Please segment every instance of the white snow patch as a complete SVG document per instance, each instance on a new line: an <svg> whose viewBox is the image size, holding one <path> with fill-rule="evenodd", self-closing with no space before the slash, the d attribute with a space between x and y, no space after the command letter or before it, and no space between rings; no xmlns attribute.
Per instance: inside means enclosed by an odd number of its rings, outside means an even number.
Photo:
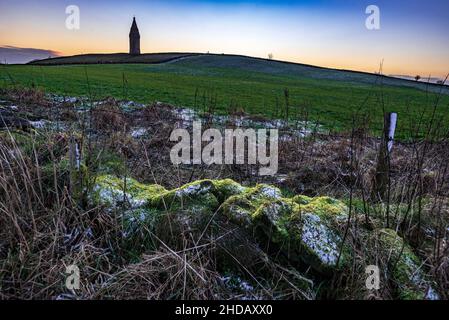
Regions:
<svg viewBox="0 0 449 320"><path fill-rule="evenodd" d="M280 190L274 187L269 186L265 186L261 188L260 193L263 196L269 198L276 199L280 199L282 196Z"/></svg>
<svg viewBox="0 0 449 320"><path fill-rule="evenodd" d="M146 134L148 130L145 128L137 128L135 129L131 132L131 136L136 139L140 138Z"/></svg>
<svg viewBox="0 0 449 320"><path fill-rule="evenodd" d="M45 120L40 120L38 121L30 121L30 125L35 128L38 129L43 129L47 126L48 122Z"/></svg>
<svg viewBox="0 0 449 320"><path fill-rule="evenodd" d="M209 185L205 187L200 184L194 184L196 185L191 185L189 186L176 191L175 194L175 195L179 197L184 196L194 195L201 192L206 192L210 190L210 186Z"/></svg>
<svg viewBox="0 0 449 320"><path fill-rule="evenodd" d="M431 287L430 286L426 294L425 299L428 300L440 300L440 298L437 292Z"/></svg>
<svg viewBox="0 0 449 320"><path fill-rule="evenodd" d="M143 199L138 199L133 197L129 193L125 193L121 190L110 187L106 187L98 185L94 187L94 191L99 193L100 201L106 204L108 204L115 208L126 199L129 203L132 208L138 208L142 206L147 202Z"/></svg>

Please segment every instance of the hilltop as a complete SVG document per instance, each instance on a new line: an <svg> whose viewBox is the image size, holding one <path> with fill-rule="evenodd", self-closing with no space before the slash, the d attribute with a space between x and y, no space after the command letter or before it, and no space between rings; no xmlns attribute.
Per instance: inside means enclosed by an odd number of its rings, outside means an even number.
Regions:
<svg viewBox="0 0 449 320"><path fill-rule="evenodd" d="M35 60L29 63L31 65L38 65L47 66L62 65L85 64L115 64L138 63L146 63L151 64L168 62L172 60L197 55L193 53L156 53L137 55L132 55L124 53L117 53L113 54L86 54L62 57L58 57L39 60Z"/></svg>

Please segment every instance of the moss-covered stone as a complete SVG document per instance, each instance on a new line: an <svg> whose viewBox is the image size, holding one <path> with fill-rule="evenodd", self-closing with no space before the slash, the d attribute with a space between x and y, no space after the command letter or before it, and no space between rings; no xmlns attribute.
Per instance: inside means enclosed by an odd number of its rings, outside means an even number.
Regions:
<svg viewBox="0 0 449 320"><path fill-rule="evenodd" d="M151 202L156 198L166 191L166 189L158 185L148 185L142 184L133 179L128 177L124 178L120 178L109 175L104 175L96 178L95 185L93 189L93 194L91 198L95 203L103 205L110 208L115 208L122 206L134 208L138 208L152 203Z"/></svg>
<svg viewBox="0 0 449 320"><path fill-rule="evenodd" d="M273 186L261 184L251 188L245 187L231 180L202 180L193 182L173 190L168 190L156 185L144 185L130 178L122 179L108 175L98 177L93 196L101 203L113 209L124 205L128 210L125 217L130 224L130 233L138 232L139 223L135 229L135 222L155 223L156 220L149 219L148 215L153 218L160 212L172 214L174 218L191 228L199 228L215 214L219 213L225 216L232 222L249 230L254 230L259 240L268 241L280 248L294 261L301 261L307 263L320 272L329 272L346 263L349 249L343 246L341 257L342 239L335 226L340 217L346 217L347 208L341 201L326 197L309 198L302 196L297 196L291 199L282 197L281 191ZM339 259L340 265L336 266Z"/></svg>
<svg viewBox="0 0 449 320"><path fill-rule="evenodd" d="M350 248L342 245L342 238L338 233L336 224L340 221L346 219L348 210L346 206L340 201L327 197L312 198L304 196L296 196L291 199L283 198L279 189L266 185L258 185L228 199L222 204L222 211L231 221L247 228L253 228L263 233L267 239L282 249L290 259L296 259L308 263L320 272L327 273L344 266L349 259Z"/></svg>
<svg viewBox="0 0 449 320"><path fill-rule="evenodd" d="M155 245L152 241L151 233L154 232L162 213L161 211L149 208L138 208L128 210L123 213L123 239L125 242L125 247L127 247L131 255L138 257L140 252L141 252Z"/></svg>
<svg viewBox="0 0 449 320"><path fill-rule="evenodd" d="M323 273L329 273L346 265L349 258L349 248L343 245L342 239L333 223L340 217L344 217L347 210L346 206L337 200L325 197L316 198L296 197L292 199L282 199L262 204L252 216L257 226L263 230L272 241L280 245L291 259L298 259L310 265L316 270Z"/></svg>
<svg viewBox="0 0 449 320"><path fill-rule="evenodd" d="M245 197L242 197L237 195L229 198L222 204L221 208L222 212L229 220L238 225L247 228L251 227L252 219L252 213L256 211L257 207L250 200Z"/></svg>
<svg viewBox="0 0 449 320"><path fill-rule="evenodd" d="M303 195L299 195L292 198L293 201L301 206L301 213L306 214L308 213L319 216L320 218L329 223L337 223L347 220L348 208L343 202L333 198L324 196L320 197L311 198Z"/></svg>
<svg viewBox="0 0 449 320"><path fill-rule="evenodd" d="M394 230L388 229L381 229L376 232L380 243L382 252L385 257L389 257L389 267L392 279L395 283L398 290L398 298L406 300L420 300L427 299L434 300L439 298L437 294L423 272L422 268L422 264L419 258L415 255L410 247Z"/></svg>
<svg viewBox="0 0 449 320"><path fill-rule="evenodd" d="M234 182L234 184L230 183L231 180L223 180L227 182L227 186L225 190L232 190L227 194L233 194L224 201L221 207L224 214L233 222L241 226L250 227L254 218L253 216L262 204L281 198L281 191L277 188L263 184L258 185L252 188L246 188L239 185Z"/></svg>
<svg viewBox="0 0 449 320"><path fill-rule="evenodd" d="M290 242L291 238L289 233L289 229L292 216L300 210L300 207L294 202L289 199L280 199L273 201L266 201L260 204L257 210L251 215L255 226L263 231L269 237L271 241L277 244L284 244Z"/></svg>
<svg viewBox="0 0 449 320"><path fill-rule="evenodd" d="M310 213L305 213L290 222L288 230L289 235L294 239L294 243L299 244L300 250L300 255L303 261L313 266L315 270L324 273L330 273L338 269L344 268L349 261L350 253L348 246L344 245L341 236L324 218L319 215Z"/></svg>
<svg viewBox="0 0 449 320"><path fill-rule="evenodd" d="M210 213L218 208L219 202L215 195L217 192L215 185L211 180L200 180L185 185L179 188L173 190L162 192L153 197L150 202L151 206L170 211L189 210L199 214Z"/></svg>
<svg viewBox="0 0 449 320"><path fill-rule="evenodd" d="M212 180L213 185L214 184L216 192L216 196L218 200L222 203L227 199L233 196L242 194L248 190L248 188L244 187L238 183L230 179L227 179L223 180Z"/></svg>

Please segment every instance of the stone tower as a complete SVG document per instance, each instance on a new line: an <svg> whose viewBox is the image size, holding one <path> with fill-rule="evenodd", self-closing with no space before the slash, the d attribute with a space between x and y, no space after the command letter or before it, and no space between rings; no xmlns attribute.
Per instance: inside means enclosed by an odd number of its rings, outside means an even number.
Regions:
<svg viewBox="0 0 449 320"><path fill-rule="evenodd" d="M138 29L135 17L134 17L129 36L130 44L130 50L129 54L132 55L139 55L141 54L140 47L140 36L139 29Z"/></svg>

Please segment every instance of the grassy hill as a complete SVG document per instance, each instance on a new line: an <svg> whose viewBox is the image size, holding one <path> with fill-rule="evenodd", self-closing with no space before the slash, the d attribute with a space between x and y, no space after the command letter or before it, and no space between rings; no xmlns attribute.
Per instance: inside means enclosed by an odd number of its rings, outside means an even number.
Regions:
<svg viewBox="0 0 449 320"><path fill-rule="evenodd" d="M144 54L136 56L123 53L117 53L115 54L89 54L52 58L33 61L28 64L33 65L40 65L45 66L81 64L115 64L138 63L147 63L151 64L156 63L162 63L185 57L193 56L196 54L190 53L158 53Z"/></svg>
<svg viewBox="0 0 449 320"><path fill-rule="evenodd" d="M208 109L225 114L232 108L240 108L249 113L263 115L267 117L282 117L288 105L291 119L307 113L308 117L335 131L347 130L350 126L355 111L365 113L377 131L382 125L382 112L387 111L399 112L399 135L405 137L411 126L422 118L427 119L431 116L434 104L438 101L437 115L440 120L449 115L449 91L447 86L429 85L412 81L378 76L366 73L321 68L312 66L231 55L195 55L178 53L132 56L126 54L112 55L102 55L101 64L97 64L100 55L91 55L43 60L29 65L3 66L0 70L0 86L22 85L40 87L48 91L69 96L90 96L97 98L108 96L145 103L160 101L200 109ZM288 99L284 96L287 91Z"/></svg>

